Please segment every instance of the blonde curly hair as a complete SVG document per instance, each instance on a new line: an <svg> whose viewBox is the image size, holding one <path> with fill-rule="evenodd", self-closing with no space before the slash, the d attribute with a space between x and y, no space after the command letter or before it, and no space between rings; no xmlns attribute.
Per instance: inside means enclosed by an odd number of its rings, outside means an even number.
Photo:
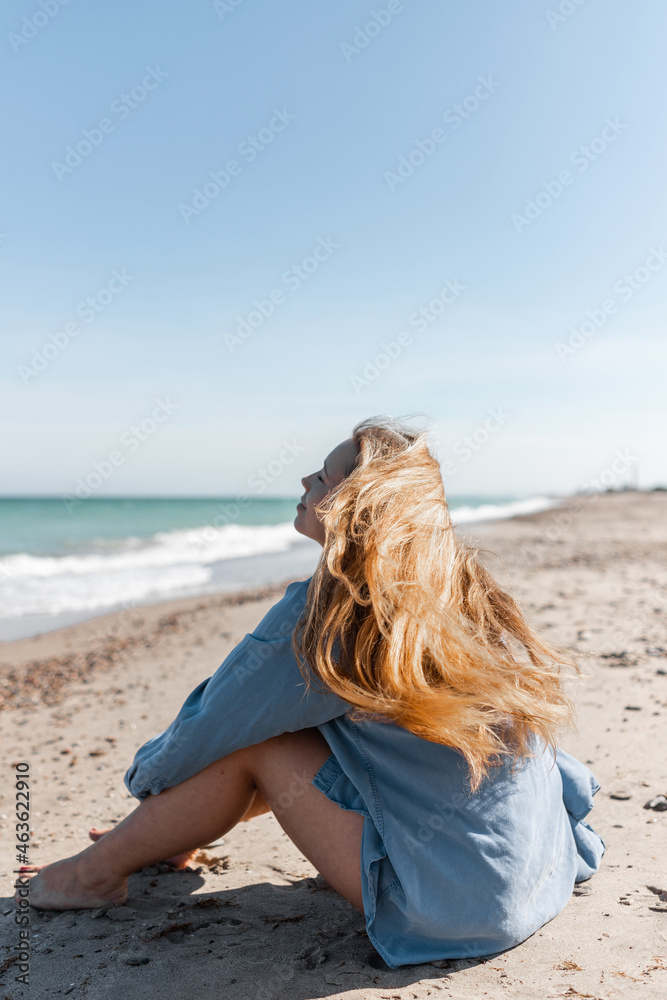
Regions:
<svg viewBox="0 0 667 1000"><path fill-rule="evenodd" d="M577 667L562 651L546 643L528 625L514 599L499 586L481 562L477 550L459 541L453 530L439 464L428 448L425 434L385 419L358 423L352 437L358 449L357 463L338 487L316 508L326 534L322 555L309 587L306 606L294 634L294 649L304 676L310 684L314 678L352 705L352 718L391 721L427 740L451 746L463 754L469 766L471 789L477 788L491 766L508 756L518 760L536 753L536 735L554 749L559 728L572 722L572 705L562 689L561 666Z"/></svg>

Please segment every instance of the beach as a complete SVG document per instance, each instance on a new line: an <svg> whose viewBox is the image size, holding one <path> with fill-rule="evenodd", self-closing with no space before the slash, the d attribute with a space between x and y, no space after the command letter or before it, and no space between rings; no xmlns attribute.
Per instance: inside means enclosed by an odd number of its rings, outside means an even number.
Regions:
<svg viewBox="0 0 667 1000"><path fill-rule="evenodd" d="M327 886L268 814L239 825L182 872L158 864L131 877L127 905L103 911L30 912L30 987L34 996L165 998L245 1000L347 998L524 997L662 998L667 992L667 812L645 805L667 791L667 492L625 492L572 497L556 508L505 520L462 525L461 534L487 550L490 567L521 603L531 623L548 639L564 645L577 658L583 675L568 684L577 707L578 727L564 736L562 745L591 768L601 785L589 822L605 839L607 851L598 874L578 887L562 913L513 950L491 957L387 969L366 936L363 917ZM168 725L191 690L211 673L284 592L283 583L234 593L207 594L122 610L45 634L0 644L3 783L0 997L29 996L16 981L20 938L14 901L16 763L29 764L31 822L30 863L44 864L75 853L87 845L87 829L114 825L136 806L122 780L138 746Z"/></svg>

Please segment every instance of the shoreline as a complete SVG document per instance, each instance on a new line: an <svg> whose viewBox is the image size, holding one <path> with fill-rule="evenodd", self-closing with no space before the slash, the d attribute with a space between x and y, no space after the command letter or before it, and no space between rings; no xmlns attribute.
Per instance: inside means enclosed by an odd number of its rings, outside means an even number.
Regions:
<svg viewBox="0 0 667 1000"><path fill-rule="evenodd" d="M48 699L45 703L52 704L57 691L73 682L82 682L95 670L113 664L119 656L178 627L185 618L196 612L279 599L289 583L305 577L292 575L273 583L261 584L241 589L204 592L125 607L118 607L32 635L0 641L0 709L38 703L40 695ZM475 521L457 528L457 534L474 544L479 543L500 524L538 522L564 507L575 497L565 499L544 510L503 518ZM20 686L23 682L30 688L30 698L21 697Z"/></svg>
<svg viewBox="0 0 667 1000"><path fill-rule="evenodd" d="M279 581L231 590L203 592L110 610L33 635L0 641L0 709L38 704L41 696L47 699L46 704L56 704L53 698L70 683L85 682L97 670L107 668L133 650L151 643L177 629L198 613L251 604L263 605L268 599L273 603L281 597L288 583L308 577L302 575L288 575ZM642 490L610 494L573 495L544 510L502 518L476 521L456 527L456 532L464 541L477 547L491 559L491 569L501 583L505 568L493 546L495 537L500 542L503 535L520 533L522 525L538 528L539 538L524 554L530 563L540 558L536 546L555 545L572 520L607 496L644 496ZM21 684L28 684L30 698L21 695ZM509 577L504 582L511 588Z"/></svg>
<svg viewBox="0 0 667 1000"><path fill-rule="evenodd" d="M4 580L8 603L0 609L0 649L9 642L55 631L119 611L138 609L155 604L270 586L299 574L310 575L319 557L319 545L295 532L289 520L285 522L250 525L228 524L228 528L264 532L289 530L289 545L274 549L270 547L240 555L221 555L229 543L222 538L225 528L220 533L217 556L209 547L214 539L204 537L210 526L187 529L169 529L141 537L136 556L145 556L153 550L153 563L139 558L137 571L158 573L165 569L170 573L179 568L181 562L171 565L168 556L180 558L183 554L169 549L185 544L183 536L188 536L196 563L188 569L196 575L200 572L207 578L197 583L182 583L168 590L161 589L158 579L153 579L154 591L144 591L138 596L129 566L125 566L126 579L111 586L112 598L104 581L113 580L118 568L113 562L119 558L119 551L105 553L110 562L97 564L94 574L83 564L100 559L100 553L92 550L54 556L35 553L15 553L0 558L0 581ZM455 522L458 514L464 518L461 529L558 507L565 499L549 496L532 497L502 501L491 498L472 506L463 502L451 512ZM45 603L45 594L38 603L29 588L50 580L59 581L66 595L73 580L80 586L87 581L93 589L87 598L97 594L94 607L70 607L56 588ZM11 596L12 560L19 557L34 561L32 578L23 576L20 569L16 578L16 592L23 595L18 606ZM73 559L79 566L70 568L71 577L61 575L51 564ZM44 563L45 577L38 573L39 563ZM100 589L109 598L100 602ZM60 608L53 611L43 610L48 606ZM120 558L133 555L126 552Z"/></svg>
<svg viewBox="0 0 667 1000"><path fill-rule="evenodd" d="M663 865L667 814L645 806L667 790L667 493L629 493L576 497L556 509L465 528L460 534L482 547L499 582L510 589L539 633L572 651L584 669L571 685L579 722L560 744L590 767L601 785L589 820L608 845L600 871L576 890L563 912L514 949L490 957L385 969L366 936L363 917L327 886L269 814L237 826L180 873L157 864L130 877L128 903L117 911L30 912L31 985L46 999L67 993L98 998L128 994L138 1000L187 996L195 989L199 1000L248 1000L262 984L274 998L361 1000L388 995L404 1000L453 996L473 1000L483 995L508 997L585 996L614 1000L637 995L656 1000L667 994L667 886ZM9 768L21 760L30 764L31 836L29 862L42 865L78 852L88 843L87 829L113 826L136 807L122 780L138 747L170 724L190 691L209 675L282 594L283 586L162 602L125 615L118 612L29 639L7 643L0 649L3 707L0 751ZM0 984L12 996L14 925L14 790L8 780L0 790L0 832L4 837L2 886Z"/></svg>

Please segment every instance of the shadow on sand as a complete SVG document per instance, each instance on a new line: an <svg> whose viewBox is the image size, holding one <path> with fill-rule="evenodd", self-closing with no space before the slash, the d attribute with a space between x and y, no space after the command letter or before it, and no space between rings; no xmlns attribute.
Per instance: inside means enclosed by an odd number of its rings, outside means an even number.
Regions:
<svg viewBox="0 0 667 1000"><path fill-rule="evenodd" d="M0 902L2 937L7 946L0 958L0 985L5 995L53 997L66 995L98 1000L124 995L136 1000L176 1000L196 996L198 1000L311 1000L315 997L339 997L349 991L369 989L398 990L431 980L442 984L464 969L487 961L475 958L389 969L367 936L363 916L319 878L289 878L282 871L278 877L283 884L261 883L233 889L201 892L212 881L209 871L201 868L175 871L163 865L149 867L131 877L127 905L108 909L53 912L30 910L30 995L14 982L18 962L13 957L19 939L14 900L5 898ZM224 872L217 872L216 882L224 882Z"/></svg>

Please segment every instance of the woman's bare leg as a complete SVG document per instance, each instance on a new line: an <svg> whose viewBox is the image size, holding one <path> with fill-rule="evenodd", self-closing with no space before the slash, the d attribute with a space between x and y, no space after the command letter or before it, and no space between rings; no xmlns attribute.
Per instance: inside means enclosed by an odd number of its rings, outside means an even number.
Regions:
<svg viewBox="0 0 667 1000"><path fill-rule="evenodd" d="M30 880L30 904L42 909L73 909L123 902L127 895L127 876L145 865L195 850L225 834L250 811L258 791L273 812L288 836L337 891L363 912L360 867L360 850L363 816L339 808L309 782L331 752L318 730L310 729L280 736L232 754L216 762L183 783L142 801L120 824L75 857L47 866Z"/></svg>
<svg viewBox="0 0 667 1000"><path fill-rule="evenodd" d="M271 808L262 796L256 791L253 799L247 811L241 818L241 822L248 821L258 816L271 812ZM197 850L183 853L168 858L160 859L176 868L185 868ZM94 843L102 837L110 832L113 827L106 830L99 830L93 827L89 831L89 837ZM204 847L208 845L200 845L200 847Z"/></svg>
<svg viewBox="0 0 667 1000"><path fill-rule="evenodd" d="M183 853L167 858L161 859L161 861L177 869L181 869L186 868L193 857L198 852L196 850ZM95 828L90 828L88 835L91 841L96 842L111 832L112 828L105 830L99 830Z"/></svg>

